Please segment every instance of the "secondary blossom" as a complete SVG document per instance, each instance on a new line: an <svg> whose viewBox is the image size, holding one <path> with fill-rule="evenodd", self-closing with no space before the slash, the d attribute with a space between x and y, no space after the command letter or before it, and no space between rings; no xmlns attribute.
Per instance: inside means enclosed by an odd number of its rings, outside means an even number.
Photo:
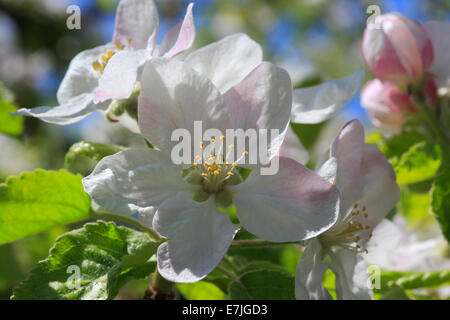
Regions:
<svg viewBox="0 0 450 320"><path fill-rule="evenodd" d="M338 299L368 299L372 298L371 288L367 285L369 276L367 270L366 264L361 254L368 251L367 243L372 237L375 228L395 205L399 198L399 189L395 181L395 173L384 155L373 145L364 143L364 129L358 121L354 120L347 124L340 132L332 144L330 158L319 170L318 174L334 183L340 192L340 208L337 221L332 227L317 237L309 241L297 266L296 283L296 299L331 299L330 293L323 287L322 280L329 265L336 275L336 291ZM385 222L381 231L389 229L389 222Z"/></svg>

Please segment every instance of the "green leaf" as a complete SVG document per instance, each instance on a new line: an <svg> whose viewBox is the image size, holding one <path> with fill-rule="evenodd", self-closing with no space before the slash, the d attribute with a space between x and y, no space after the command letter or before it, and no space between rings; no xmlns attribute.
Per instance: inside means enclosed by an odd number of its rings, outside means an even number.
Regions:
<svg viewBox="0 0 450 320"><path fill-rule="evenodd" d="M431 203L430 198L430 192L414 192L410 185L402 185L400 188L400 200L398 205L398 209L401 214L406 218L409 229L413 230L417 228L431 223L435 223L435 219L433 217L430 213L430 207Z"/></svg>
<svg viewBox="0 0 450 320"><path fill-rule="evenodd" d="M411 300L407 293L406 292L403 288L396 286L394 286L391 288L380 297L380 300Z"/></svg>
<svg viewBox="0 0 450 320"><path fill-rule="evenodd" d="M291 123L291 127L294 132L300 140L303 146L308 150L316 143L319 136L326 123L327 122L321 122L323 123L315 124L303 124Z"/></svg>
<svg viewBox="0 0 450 320"><path fill-rule="evenodd" d="M195 283L180 283L176 284L177 288L184 297L185 299L190 300L225 300L226 296L224 292L218 287L212 283L205 281L200 281Z"/></svg>
<svg viewBox="0 0 450 320"><path fill-rule="evenodd" d="M268 269L261 269L246 272L235 279L230 283L228 293L230 299L235 300L286 300L291 300L295 299L294 277L289 272L282 270Z"/></svg>
<svg viewBox="0 0 450 320"><path fill-rule="evenodd" d="M19 116L10 115L10 112L15 112L18 108L13 102L14 97L12 93L5 87L0 82L0 132L3 133L15 136L17 136L21 134L23 130L23 117Z"/></svg>
<svg viewBox="0 0 450 320"><path fill-rule="evenodd" d="M324 276L323 280L323 284L325 288L330 294L332 296L333 300L337 300L336 287L335 289L336 278L335 274L331 269L327 269Z"/></svg>
<svg viewBox="0 0 450 320"><path fill-rule="evenodd" d="M450 270L445 270L443 271L421 272L412 272L390 271L381 271L380 289L373 289L377 292L385 292L389 290L394 287L399 287L406 290L431 287L436 287L444 285L450 283Z"/></svg>
<svg viewBox="0 0 450 320"><path fill-rule="evenodd" d="M408 151L413 145L428 139L429 138L425 135L416 131L409 130L396 135L394 135L388 138L384 137L381 133L377 132L370 134L366 139L367 143L375 144L386 156L389 160L398 160L402 154Z"/></svg>
<svg viewBox="0 0 450 320"><path fill-rule="evenodd" d="M440 224L443 235L445 236L448 242L450 242L450 166L446 166L437 177L434 182L432 189L432 195L431 204L433 212Z"/></svg>
<svg viewBox="0 0 450 320"><path fill-rule="evenodd" d="M77 173L89 173L101 159L107 156L111 155L126 149L120 146L107 144L81 141L72 145L68 151L65 156L65 167L71 171Z"/></svg>
<svg viewBox="0 0 450 320"><path fill-rule="evenodd" d="M398 161L391 161L397 176L397 184L411 184L427 180L433 178L438 171L442 161L442 152L439 146L431 144L425 141L422 141L410 147L408 151L402 154Z"/></svg>
<svg viewBox="0 0 450 320"><path fill-rule="evenodd" d="M89 217L90 211L90 198L84 191L81 181L81 176L74 175L64 170L57 171L47 171L39 169L31 173L24 173L17 177L8 177L5 183L0 184L0 244L10 242L48 229L57 225L72 223Z"/></svg>
<svg viewBox="0 0 450 320"><path fill-rule="evenodd" d="M156 264L155 259L151 259L157 249L159 243L151 239L148 234L130 229L122 226L117 226L112 222L97 221L99 222L86 224L81 228L64 234L57 239L47 258L39 263L32 271L28 279L15 289L12 299L111 299L115 297L122 286L131 279L145 278L154 271Z"/></svg>

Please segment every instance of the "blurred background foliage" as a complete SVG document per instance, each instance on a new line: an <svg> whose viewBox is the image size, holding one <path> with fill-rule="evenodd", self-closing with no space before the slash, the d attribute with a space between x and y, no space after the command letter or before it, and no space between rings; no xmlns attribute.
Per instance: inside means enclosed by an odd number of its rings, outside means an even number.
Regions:
<svg viewBox="0 0 450 320"><path fill-rule="evenodd" d="M263 46L266 60L272 61L287 69L296 87L313 85L329 79L342 77L365 67L360 52L361 39L368 18L374 12L367 12L368 5L378 5L381 13L400 12L421 22L432 20L450 20L450 0L382 0L378 1L322 0L191 0L195 3L194 13L197 30L197 36L194 46L199 47L233 33L244 31ZM71 59L80 51L111 41L115 12L118 0L0 0L0 112L6 114L17 106L29 108L44 105L56 105L56 91ZM0 134L0 182L23 171L30 171L38 167L46 169L58 169L64 166L64 155L72 144L80 140L125 145L144 144L143 139L114 124L108 123L101 114L97 113L78 123L62 127L48 124L33 118L11 117L0 121L0 126L9 134ZM37 261L45 258L55 238L65 230L60 227L38 235L10 244L0 246L0 299L9 299L11 288L23 279ZM343 124L353 118L357 118L364 123L369 132L374 130L369 123L356 95L336 119L320 125L295 125L294 129L311 155L310 167L324 154L334 136ZM183 17L188 0L156 0L160 13L160 37ZM290 271L294 272L299 253L289 247L272 256ZM67 7L74 4L81 8L81 30L70 30L66 27ZM141 298L148 282L136 281L124 288L119 298ZM409 209L412 228L419 226L429 219L419 207ZM417 192L418 202L428 203L427 196ZM179 289L187 295L199 293L189 293L189 287ZM407 207L409 203L402 198L401 206ZM207 284L202 290L208 290Z"/></svg>

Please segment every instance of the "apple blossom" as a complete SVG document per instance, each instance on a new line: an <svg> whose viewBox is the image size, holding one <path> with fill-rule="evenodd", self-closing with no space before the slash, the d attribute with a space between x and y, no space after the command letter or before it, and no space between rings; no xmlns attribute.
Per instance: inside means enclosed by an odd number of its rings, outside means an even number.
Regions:
<svg viewBox="0 0 450 320"><path fill-rule="evenodd" d="M396 215L393 219L393 226L396 232L395 238L392 237L378 240L383 246L383 250L372 250L365 258L368 263L376 265L385 270L406 271L421 271L448 270L450 267L450 259L443 254L447 249L447 243L445 239L442 235L437 224L433 225L427 232L425 237L416 230L412 231L408 230L405 218L401 215ZM369 247L371 246L372 238L369 243Z"/></svg>
<svg viewBox="0 0 450 320"><path fill-rule="evenodd" d="M395 85L405 92L410 84L418 87L432 64L434 55L433 45L427 32L421 24L407 17L397 13L391 13L378 16L373 23L368 25L365 31L362 46L362 51L365 62L374 75L383 82L387 81Z"/></svg>
<svg viewBox="0 0 450 320"><path fill-rule="evenodd" d="M367 242L372 236L375 227L395 205L399 198L399 189L395 181L395 174L391 166L383 154L373 145L364 143L364 129L357 120L353 120L342 129L331 146L330 159L323 164L318 173L323 177L334 183L340 192L340 209L336 223L328 230L308 242L297 267L296 282L296 299L331 299L330 293L323 287L322 281L324 274L328 267L327 258L331 261L330 266L336 276L336 290L338 299L368 299L372 297L371 289L367 286L368 274L365 262L361 254L368 251Z"/></svg>
<svg viewBox="0 0 450 320"><path fill-rule="evenodd" d="M97 110L105 111L109 104L109 99L128 98L135 89L136 73L125 72L113 81L108 77L110 70L117 67L114 57L124 55L129 58L120 61L120 70L128 69L132 70L147 60L156 46L157 34L159 20L157 8L152 0L123 0L118 4L112 42L79 53L73 58L57 92L57 99L60 105L56 107L43 106L30 109L20 109L14 114L36 117L44 121L62 125L74 123L84 118ZM186 15L182 23L169 30L158 50L159 54L172 56L191 47L195 34L192 13L192 4L189 4ZM114 85L115 94L107 99L98 99L102 94L103 86Z"/></svg>
<svg viewBox="0 0 450 320"><path fill-rule="evenodd" d="M239 227L231 223L227 215L217 210L217 206L224 207L234 204L241 225L259 237L274 242L298 241L316 236L330 227L335 221L339 201L337 189L330 183L292 159L279 157L279 173L272 175L260 175L258 170L253 169L245 180L240 176L238 163L228 163L226 151L230 148L224 148L204 159L199 155L196 161L188 167L174 164L168 154L175 143L170 138L175 129L183 128L192 133L195 121L201 121L206 128L218 129L235 128L278 129L280 133L275 139L278 143L269 145L273 160L277 157L276 153L288 127L292 103L290 79L286 71L266 62L260 64L239 83L222 93L214 83L229 84L229 80L222 77L216 78L214 74L207 76L191 68L189 63L171 59L154 58L146 63L142 76L138 109L140 130L147 139L161 150L143 149L130 149L102 159L92 173L83 180L84 188L94 201L113 212L137 218L148 226L152 226L162 236L169 239L158 248L158 271L166 279L177 282L195 282L206 276L222 259ZM201 150L205 149L205 141L200 141ZM210 143L216 143L212 137Z"/></svg>

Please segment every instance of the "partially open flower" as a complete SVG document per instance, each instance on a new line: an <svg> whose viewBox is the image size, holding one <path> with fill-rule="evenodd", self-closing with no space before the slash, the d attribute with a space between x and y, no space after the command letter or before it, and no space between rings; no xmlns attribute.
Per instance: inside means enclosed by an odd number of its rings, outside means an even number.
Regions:
<svg viewBox="0 0 450 320"><path fill-rule="evenodd" d="M382 15L376 18L375 22L371 24L366 28L362 44L362 51L364 59L367 65L376 77L382 81L388 81L405 91L409 85L419 85L425 74L429 69L433 62L434 54L433 46L430 38L424 27L417 22L400 14L395 13Z"/></svg>
<svg viewBox="0 0 450 320"><path fill-rule="evenodd" d="M323 164L318 173L336 186L340 192L340 210L337 221L331 228L308 242L297 268L296 281L296 299L331 299L330 295L322 283L324 274L329 266L336 274L336 291L338 299L371 299L373 295L371 289L366 285L369 277L366 264L361 255L369 251L368 242L380 226L376 227L395 205L399 198L399 189L397 185L394 171L384 155L375 146L364 142L364 131L362 125L356 120L348 123L340 132L331 146L330 159ZM331 263L327 263L325 256L329 256ZM387 221L380 227L386 228Z"/></svg>

